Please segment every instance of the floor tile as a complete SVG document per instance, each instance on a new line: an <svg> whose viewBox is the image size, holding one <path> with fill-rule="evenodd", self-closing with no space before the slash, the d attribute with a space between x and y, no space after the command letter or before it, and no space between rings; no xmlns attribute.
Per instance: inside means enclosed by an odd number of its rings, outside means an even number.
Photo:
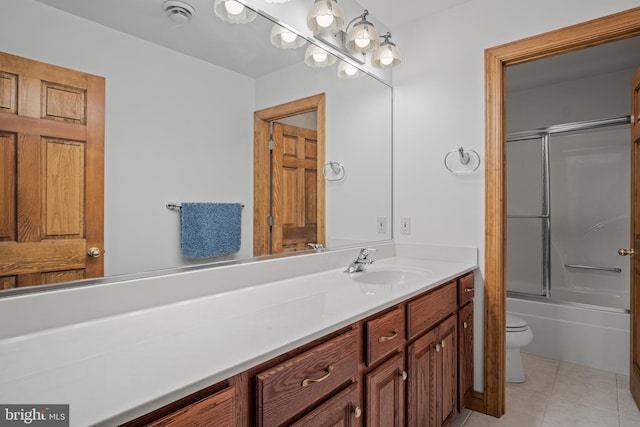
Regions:
<svg viewBox="0 0 640 427"><path fill-rule="evenodd" d="M609 372L569 363L560 363L551 395L551 402L558 400L565 400L616 413L618 412L618 406L616 374Z"/></svg>
<svg viewBox="0 0 640 427"><path fill-rule="evenodd" d="M632 397L629 388L629 380L628 376L618 374L617 378L618 408L619 416L635 420L636 425L640 425L640 411Z"/></svg>
<svg viewBox="0 0 640 427"><path fill-rule="evenodd" d="M574 402L561 399L555 399L550 402L546 409L542 425L542 427L619 427L618 416L617 412L609 412L593 407Z"/></svg>
<svg viewBox="0 0 640 427"><path fill-rule="evenodd" d="M454 427L640 427L640 413L629 391L629 378L625 375L615 374L579 365L565 363L534 356L522 354L527 381L521 384L506 384L506 414L499 419L479 413L467 411L461 414Z"/></svg>

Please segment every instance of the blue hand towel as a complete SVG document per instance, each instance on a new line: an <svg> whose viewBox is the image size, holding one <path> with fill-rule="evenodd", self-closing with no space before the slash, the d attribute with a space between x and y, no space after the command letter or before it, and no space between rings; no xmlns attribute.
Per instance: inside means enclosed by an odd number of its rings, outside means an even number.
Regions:
<svg viewBox="0 0 640 427"><path fill-rule="evenodd" d="M240 203L182 203L181 214L181 248L183 256L187 258L207 258L235 253L239 251L241 243L241 213L242 207Z"/></svg>

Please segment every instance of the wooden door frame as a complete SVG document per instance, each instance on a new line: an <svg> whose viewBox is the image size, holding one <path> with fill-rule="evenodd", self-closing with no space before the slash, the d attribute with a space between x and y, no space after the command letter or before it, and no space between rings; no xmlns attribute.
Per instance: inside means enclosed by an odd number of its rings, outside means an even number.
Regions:
<svg viewBox="0 0 640 427"><path fill-rule="evenodd" d="M269 204L264 202L270 199L269 172L270 157L268 145L269 139L270 122L292 116L317 111L317 168L318 172L317 199L318 236L325 236L325 195L324 176L320 173L325 162L325 147L326 95L322 93L253 112L254 114L254 213L253 218L254 256L268 253L268 243L269 227L267 220L269 213Z"/></svg>
<svg viewBox="0 0 640 427"><path fill-rule="evenodd" d="M470 406L474 409L499 418L505 413L505 397L506 283L505 279L506 181L506 113L505 109L506 89L506 67L513 65L640 35L640 7L531 37L485 50L485 269L484 273L485 299L484 322L484 396L477 395Z"/></svg>

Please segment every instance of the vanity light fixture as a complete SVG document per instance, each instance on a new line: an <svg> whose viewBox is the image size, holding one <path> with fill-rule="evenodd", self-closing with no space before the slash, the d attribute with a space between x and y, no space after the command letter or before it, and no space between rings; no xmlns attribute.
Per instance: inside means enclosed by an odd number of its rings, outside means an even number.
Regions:
<svg viewBox="0 0 640 427"><path fill-rule="evenodd" d="M214 7L214 13L221 19L230 23L243 24L251 22L257 17L257 13L254 11L248 8L243 4L235 0L215 0Z"/></svg>
<svg viewBox="0 0 640 427"><path fill-rule="evenodd" d="M327 67L332 65L336 62L337 58L333 55L329 53L325 50L314 44L310 44L308 48L306 49L304 59L305 64L311 67L316 68L320 68Z"/></svg>
<svg viewBox="0 0 640 427"><path fill-rule="evenodd" d="M175 0L166 0L162 5L162 7L165 12L170 20L177 24L183 24L189 22L192 17L195 13L194 8L190 5L181 1Z"/></svg>
<svg viewBox="0 0 640 427"><path fill-rule="evenodd" d="M346 48L351 52L364 54L374 50L379 47L380 44L379 39L380 37L378 32L372 24L366 20L367 15L370 13L365 9L363 13L349 22L347 26L346 34L344 43ZM353 27L349 28L358 18L360 20Z"/></svg>
<svg viewBox="0 0 640 427"><path fill-rule="evenodd" d="M295 33L278 24L274 24L271 30L270 37L271 44L279 48L288 49L293 49L301 47L305 45L306 41L304 38L300 37Z"/></svg>
<svg viewBox="0 0 640 427"><path fill-rule="evenodd" d="M394 43L389 40L392 34L388 31L385 35L381 36L384 40L373 54L371 62L374 67L382 69L395 67L402 62L402 57L401 53Z"/></svg>
<svg viewBox="0 0 640 427"><path fill-rule="evenodd" d="M337 0L315 0L314 4L309 12L307 16L307 27L315 34L328 34L337 32L343 29L345 22L345 16L344 11L340 5L338 5Z"/></svg>
<svg viewBox="0 0 640 427"><path fill-rule="evenodd" d="M363 71L357 67L345 61L340 61L338 65L338 77L345 79L354 79L359 78L365 75Z"/></svg>

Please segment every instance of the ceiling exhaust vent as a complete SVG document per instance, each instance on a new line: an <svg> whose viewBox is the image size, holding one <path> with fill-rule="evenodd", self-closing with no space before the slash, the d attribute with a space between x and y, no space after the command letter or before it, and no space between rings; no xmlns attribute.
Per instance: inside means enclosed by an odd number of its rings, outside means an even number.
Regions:
<svg viewBox="0 0 640 427"><path fill-rule="evenodd" d="M163 3L162 6L164 10L167 15L174 23L178 24L182 24L187 23L191 19L195 12L194 8L188 4L181 1L175 0L168 0Z"/></svg>

